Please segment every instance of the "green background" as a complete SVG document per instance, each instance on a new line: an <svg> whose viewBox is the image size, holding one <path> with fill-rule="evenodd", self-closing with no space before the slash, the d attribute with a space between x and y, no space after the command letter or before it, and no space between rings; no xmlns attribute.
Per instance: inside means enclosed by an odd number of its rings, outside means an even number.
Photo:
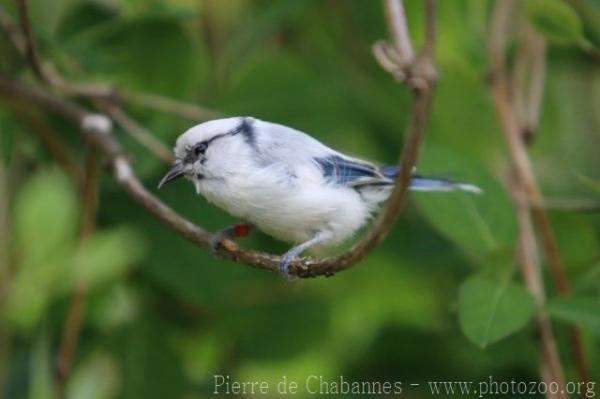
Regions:
<svg viewBox="0 0 600 399"><path fill-rule="evenodd" d="M402 381L407 397L429 397L423 384L430 380L537 381L537 342L529 319L534 306L522 286L514 258L516 227L511 203L503 187L508 166L507 153L486 83L486 44L491 2L482 0L440 0L436 65L440 75L418 171L481 185L484 195L415 193L386 240L357 266L334 277L287 283L278 276L215 258L163 226L128 197L106 172L101 174L97 229L84 248L78 247L79 203L76 188L61 171L32 130L49 129L65 141L74 157L83 160L85 151L76 127L55 115L23 103L16 107L3 100L0 110L1 161L9 202L9 216L0 223L11 232L0 260L3 299L0 310L0 382L7 398L44 398L53 396L53 365L73 290L81 280L90 286L85 318L66 394L73 398L204 398L212 391L214 374L229 374L233 380L268 381L273 388L283 375L301 383L310 375L361 381ZM42 56L73 81L112 82L122 88L158 94L206 106L224 115L247 115L295 127L344 152L389 164L397 161L408 113L409 93L376 64L369 47L388 36L381 2L341 0L254 1L128 0L121 1L31 0L33 27ZM541 126L530 151L536 175L547 198L598 202L600 170L600 69L590 52L599 40L599 1L573 2L589 9L580 15L560 1L531 5L530 16L550 40ZM569 355L564 319L581 323L592 376L600 376L600 220L597 211L553 210L549 211L576 300L556 305L554 326L568 381L577 379ZM191 185L179 180L155 194L183 215L212 231L236 221L198 196ZM168 146L196 121L154 111L126 101L123 107ZM117 127L116 134L125 146L141 179L152 191L168 167ZM0 66L3 72L33 83L31 74L6 37L0 34ZM256 232L240 242L245 246L282 254L289 246ZM407 1L407 15L416 44L421 40L423 14L420 1ZM493 292L503 296L497 313L487 305ZM9 15L16 16L12 2L4 2ZM548 296L556 297L548 279ZM511 37L511 56L516 45Z"/></svg>

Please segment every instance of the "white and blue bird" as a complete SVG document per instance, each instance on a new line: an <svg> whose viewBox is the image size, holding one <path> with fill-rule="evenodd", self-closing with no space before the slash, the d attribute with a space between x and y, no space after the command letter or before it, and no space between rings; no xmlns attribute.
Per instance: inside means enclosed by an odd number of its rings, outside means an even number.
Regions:
<svg viewBox="0 0 600 399"><path fill-rule="evenodd" d="M207 200L245 222L280 240L296 244L281 257L280 272L287 277L290 262L308 248L331 246L340 243L351 236L368 221L380 203L388 198L399 170L397 166L378 166L370 162L348 156L332 149L307 134L289 127L249 117L232 117L202 123L189 129L178 138L174 150L175 162L159 183L158 188L182 175L193 183L198 194L202 194ZM410 185L410 190L429 191L445 191L462 190L476 193L481 191L476 186L442 179L413 175ZM215 250L224 238L233 238L238 230L230 226L217 233L212 244Z"/></svg>

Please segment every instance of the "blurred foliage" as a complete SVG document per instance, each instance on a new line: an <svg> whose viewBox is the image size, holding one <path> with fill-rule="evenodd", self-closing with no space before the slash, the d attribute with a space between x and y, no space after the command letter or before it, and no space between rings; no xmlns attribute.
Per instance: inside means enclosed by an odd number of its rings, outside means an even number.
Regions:
<svg viewBox="0 0 600 399"><path fill-rule="evenodd" d="M474 342L484 347L506 336L523 327L535 312L535 306L532 296L523 288L510 282L509 277L490 277L477 275L463 282L459 296L459 320L466 335Z"/></svg>
<svg viewBox="0 0 600 399"><path fill-rule="evenodd" d="M23 106L2 102L0 113L2 185L9 186L9 218L0 221L0 227L11 231L8 256L0 257L0 349L0 378L6 398L44 398L54 396L54 363L73 290L82 284L89 287L84 324L66 392L68 398L203 398L212 392L215 373L275 385L284 375L302 382L309 374L418 384L432 379L511 380L534 381L537 377L536 342L530 338L528 321L535 307L520 281L514 258L516 234L514 211L504 189L507 162L506 151L485 83L487 35L491 2L487 0L439 1L438 63L441 76L418 171L470 182L483 187L484 195L418 193L399 219L389 237L358 266L333 278L286 283L276 276L215 258L165 228L131 200L105 173L101 175L97 230L82 243L79 237L81 210L78 190L54 164L51 155L34 133L55 132L79 161L86 153L74 126L41 109L28 109L39 123L22 112ZM407 115L408 92L375 64L369 45L388 36L380 2L352 0L227 0L29 0L41 54L73 81L113 82L123 88L159 94L217 109L228 115L250 115L296 127L341 150L386 163L396 162ZM597 59L600 40L600 3L596 0L528 0L521 3L535 28L549 39L548 72L541 126L530 152L541 187L550 198L598 200L600 160L600 72ZM557 319L582 325L593 376L600 375L599 339L600 297L600 216L563 209L549 212L575 293L571 298L557 299L550 282L548 312ZM190 186L180 182L160 192L161 199L191 219L214 231L234 220L196 196ZM126 109L165 143L172 144L180 133L197 122L126 103ZM141 178L153 188L166 167L122 131L117 131ZM0 70L26 79L32 78L7 38L0 34ZM242 244L281 254L287 246L257 232ZM417 42L422 38L422 11L420 1L406 2L411 30ZM561 323L555 323L561 349L567 351L567 338ZM567 378L575 379L573 366L566 361ZM410 391L410 397L426 397L427 392ZM9 1L5 8L14 17L14 5Z"/></svg>
<svg viewBox="0 0 600 399"><path fill-rule="evenodd" d="M581 298L569 298L565 299L561 298L556 298L549 302L547 306L549 314L561 320L581 325L582 327L589 328L597 332L600 331L600 318L598 314L598 308L600 307L600 303L597 299Z"/></svg>
<svg viewBox="0 0 600 399"><path fill-rule="evenodd" d="M528 15L533 25L553 43L564 45L581 45L585 47L587 43L583 33L583 24L576 11L565 2L560 0L527 0Z"/></svg>
<svg viewBox="0 0 600 399"><path fill-rule="evenodd" d="M15 327L30 330L37 324L53 297L70 293L80 284L93 289L113 280L124 272L126 267L132 264L140 257L141 251L139 240L131 231L113 228L109 231L97 232L87 239L78 247L76 232L78 216L77 198L65 176L54 169L50 172L41 172L30 178L18 192L15 201L13 226L14 230L14 248L17 260L16 272L11 280L6 301L6 317Z"/></svg>

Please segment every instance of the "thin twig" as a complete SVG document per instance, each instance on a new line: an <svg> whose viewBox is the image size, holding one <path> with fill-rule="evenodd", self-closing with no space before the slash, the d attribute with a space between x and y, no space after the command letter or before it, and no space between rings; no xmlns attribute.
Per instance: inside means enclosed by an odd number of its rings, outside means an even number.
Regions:
<svg viewBox="0 0 600 399"><path fill-rule="evenodd" d="M531 56L531 64L530 83L528 88L527 111L524 122L523 133L527 141L531 141L535 132L538 128L540 112L543 98L544 86L546 75L546 43L542 36L537 33L529 24L527 27L527 37L530 42Z"/></svg>
<svg viewBox="0 0 600 399"><path fill-rule="evenodd" d="M519 125L524 126L526 125L525 121L527 117L527 109L528 103L526 99L527 95L525 91L527 84L528 73L531 68L531 42L528 36L528 28L529 23L527 18L521 18L519 25L519 39L515 58L512 66L511 85L510 89L513 100L513 106L516 117L519 121Z"/></svg>
<svg viewBox="0 0 600 399"><path fill-rule="evenodd" d="M524 186L534 214L536 221L539 226L543 244L550 266L551 274L560 293L566 295L569 291L568 284L560 256L550 224L543 208L543 201L532 170L525 146L521 138L521 129L513 112L509 95L509 86L505 76L499 73L499 66L491 66L496 72L490 75L490 84L496 109L503 128L503 132L509 148L509 153L519 178Z"/></svg>
<svg viewBox="0 0 600 399"><path fill-rule="evenodd" d="M425 0L425 39L422 49L416 59L413 52L411 41L406 24L406 18L402 0L386 0L386 6L388 21L395 46L391 45L384 41L377 41L372 47L372 51L376 60L382 68L394 76L397 81L405 83L411 88L417 90L432 89L425 87L437 81L437 74L433 65L433 57L435 49L436 21L435 9L437 0Z"/></svg>
<svg viewBox="0 0 600 399"><path fill-rule="evenodd" d="M50 85L59 90L70 95L77 96L86 97L94 100L99 99L109 101L115 101L118 95L118 89L112 85L104 83L70 82L65 79L52 65L49 64L44 67L44 73Z"/></svg>
<svg viewBox="0 0 600 399"><path fill-rule="evenodd" d="M0 314L4 313L4 308L9 287L10 277L10 250L9 246L10 240L10 226L9 203L8 175L6 165L0 160ZM4 397L4 392L6 391L6 380L9 374L7 368L9 364L10 350L11 340L10 335L10 331L6 323L0 323L0 399Z"/></svg>
<svg viewBox="0 0 600 399"><path fill-rule="evenodd" d="M72 296L63 330L62 340L59 347L56 364L57 394L57 398L63 398L65 395L66 384L72 367L73 358L79 341L80 332L85 313L85 306L88 288L86 281L78 281ZM86 159L85 176L82 193L82 221L80 231L80 246L83 247L94 229L97 209L99 153L96 147L90 146Z"/></svg>
<svg viewBox="0 0 600 399"><path fill-rule="evenodd" d="M49 153L61 168L71 179L77 186L81 183L83 176L83 171L67 147L62 141L58 134L46 123L38 113L31 109L22 106L22 104L13 104L12 107L17 117L21 122L30 127L30 130L35 133L46 148Z"/></svg>
<svg viewBox="0 0 600 399"><path fill-rule="evenodd" d="M150 133L147 129L125 113L122 108L116 106L111 103L104 103L99 106L109 116L115 121L130 135L137 141L151 152L158 158L170 164L174 161L174 157L172 151L163 143Z"/></svg>
<svg viewBox="0 0 600 399"><path fill-rule="evenodd" d="M550 267L551 275L560 295L567 295L570 290L564 267L552 228L543 206L542 196L536 181L523 137L521 133L523 129L520 125L513 106L505 58L506 45L509 32L509 17L514 4L512 0L497 0L492 17L492 28L489 41L489 56L490 64L489 83L494 103L510 155L515 177L532 213L540 234L543 248ZM574 327L570 327L570 333L572 354L582 382L588 380L587 368L585 364L579 331ZM549 370L554 376L562 376L562 370ZM543 78L536 77L531 79L540 79L543 85ZM535 98L541 102L541 94ZM540 68L533 72L540 73ZM541 62L545 62L543 57Z"/></svg>
<svg viewBox="0 0 600 399"><path fill-rule="evenodd" d="M180 116L192 120L196 120L200 121L222 117L222 113L202 106L165 97L154 94L144 93L122 89L117 92L116 96L126 101L163 112Z"/></svg>
<svg viewBox="0 0 600 399"><path fill-rule="evenodd" d="M5 294L8 292L6 285L8 283L9 269L9 256L10 252L9 248L10 238L10 222L9 205L10 201L8 187L8 174L4 162L0 161L0 308L2 307Z"/></svg>
<svg viewBox="0 0 600 399"><path fill-rule="evenodd" d="M47 109L58 113L78 124L85 136L99 148L112 167L115 178L125 191L150 213L188 240L207 248L212 237L209 233L179 215L159 200L147 190L136 177L128 160L111 130L101 117L90 113L76 104L62 99L43 89L28 86L5 77L0 76L0 92L9 92L16 96L27 99ZM339 271L347 269L366 256L386 235L406 198L410 175L417 158L424 133L434 82L432 81L425 85L413 87L413 103L406 133L405 145L400 163L401 170L390 198L367 234L347 252L337 256L323 259L302 258L293 262L290 266L290 274L302 277L313 277L321 275L331 275ZM218 251L220 256L256 267L278 272L280 257L261 252L242 249L233 242L229 242ZM429 11L426 15L426 25L436 23ZM423 59L421 65L432 65L432 60ZM423 79L430 79L431 75L423 73ZM431 54L425 53L420 56L426 59ZM427 40L435 40L432 36ZM428 48L434 48L431 43Z"/></svg>
<svg viewBox="0 0 600 399"><path fill-rule="evenodd" d="M514 105L514 111L521 127L523 138L528 145L533 139L538 127L540 110L542 105L545 77L546 64L545 60L546 44L542 36L536 32L526 18L522 18L517 55L513 67L511 85L511 93Z"/></svg>
<svg viewBox="0 0 600 399"><path fill-rule="evenodd" d="M387 20L390 32L392 36L395 48L399 57L399 61L406 66L410 65L414 60L414 53L406 19L406 15L402 0L386 0L385 3Z"/></svg>
<svg viewBox="0 0 600 399"><path fill-rule="evenodd" d="M19 17L25 41L25 47L26 55L32 70L40 82L46 83L47 79L44 73L42 66L40 62L36 43L33 36L27 0L16 0L19 10Z"/></svg>
<svg viewBox="0 0 600 399"><path fill-rule="evenodd" d="M430 60L433 60L435 51L435 45L436 41L435 38L437 34L436 32L437 28L436 17L437 0L425 0L425 7L426 19L427 23L425 25L425 38L422 51L422 56L424 56Z"/></svg>
<svg viewBox="0 0 600 399"><path fill-rule="evenodd" d="M387 235L406 199L413 168L417 161L421 144L423 140L434 86L437 76L435 72L433 59L435 46L436 0L425 0L425 22L426 36L422 51L411 67L413 72L412 77L419 77L421 83L415 84L414 80L406 81L413 90L414 98L406 131L405 142L399 165L400 172L396 179L393 191L384 208L366 235L346 253L338 257L341 264L351 265L359 261L377 245ZM401 20L395 23L401 24L406 22Z"/></svg>
<svg viewBox="0 0 600 399"><path fill-rule="evenodd" d="M437 81L437 73L433 65L433 61L435 49L436 23L436 6L437 0L425 0L425 38L422 50L414 63L410 66L407 81L408 86L418 90L431 90L427 86Z"/></svg>
<svg viewBox="0 0 600 399"><path fill-rule="evenodd" d="M403 68L398 68L401 63L398 57L396 50L391 47L388 43L383 40L379 40L373 44L372 48L372 52L376 60L383 69L394 76L398 81L404 81L404 75L400 76L396 76L399 69L401 72Z"/></svg>
<svg viewBox="0 0 600 399"><path fill-rule="evenodd" d="M40 76L47 84L72 95L83 96L93 99L95 103L105 104L105 111L139 142L158 157L167 162L172 162L172 153L164 144L155 138L142 126L132 119L119 108L115 104L124 100L134 103L139 103L147 107L197 120L201 120L216 117L219 113L196 105L173 100L159 96L131 91L118 90L112 85L97 83L72 83L67 81L53 68L49 65L43 66L38 63L39 70L43 72ZM20 34L14 27L5 13L0 10L0 29L4 30L21 52L26 56L26 41L35 50L35 43L32 36L28 36L30 40L25 40L26 36ZM26 6L21 14L23 26L30 26L26 3L22 3ZM58 160L65 160L61 151L56 151L56 146L50 145L49 148L54 154L59 156ZM64 167L69 166L64 162L60 162ZM54 141L45 140L48 145ZM48 139L47 134L43 138Z"/></svg>
<svg viewBox="0 0 600 399"><path fill-rule="evenodd" d="M0 7L0 29L4 31L21 53L29 59L28 47L33 49L32 68L36 68L40 73L35 74L44 82L68 94L85 97L96 100L110 101L116 104L122 101L138 104L148 108L194 120L199 121L220 117L222 113L202 106L149 93L140 92L128 89L120 89L111 84L103 83L74 83L67 80L55 69L50 65L41 64L38 60L37 46L32 35L26 35L18 30L11 21L7 14ZM23 33L31 26L26 0L17 0L23 3L25 7L21 9L20 17Z"/></svg>
<svg viewBox="0 0 600 399"><path fill-rule="evenodd" d="M27 45L25 39L25 37L12 22L9 17L7 13L0 7L0 30L2 30L11 41L14 45L18 52L24 55L28 54L27 53Z"/></svg>
<svg viewBox="0 0 600 399"><path fill-rule="evenodd" d="M544 200L544 208L547 210L562 212L579 212L583 213L590 212L600 212L600 202L595 200L582 198L549 198L547 196Z"/></svg>
<svg viewBox="0 0 600 399"><path fill-rule="evenodd" d="M509 182L509 191L512 197L515 208L517 224L519 229L517 247L517 258L523 280L526 286L532 295L538 307L534 320L539 335L540 353L540 375L547 384L555 382L564 388L564 373L550 321L547 314L541 310L546 302L535 233L525 193L513 170Z"/></svg>
<svg viewBox="0 0 600 399"><path fill-rule="evenodd" d="M504 58L509 29L509 16L513 10L514 4L512 0L498 0L495 5L492 16L489 44L490 77L496 108L499 113L505 136L512 134L518 136L520 142L520 130L518 126L517 117L510 105L508 97L508 81ZM545 296L537 252L535 232L532 226L526 187L522 178L522 173L515 161L513 155L513 163L512 172L509 179L509 190L514 201L519 231L517 249L517 258L524 281L539 308L545 303ZM564 374L551 325L546 315L539 311L533 319L540 336L540 376L546 383L557 382L564 388ZM521 93L521 88L515 88L514 92ZM523 57L524 51L517 54ZM522 61L517 61L518 65L522 65ZM496 87L500 82L501 88Z"/></svg>

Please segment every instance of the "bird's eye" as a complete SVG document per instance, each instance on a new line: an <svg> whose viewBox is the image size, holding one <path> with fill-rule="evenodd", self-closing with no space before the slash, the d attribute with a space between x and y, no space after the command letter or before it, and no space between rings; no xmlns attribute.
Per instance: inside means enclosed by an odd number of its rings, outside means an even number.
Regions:
<svg viewBox="0 0 600 399"><path fill-rule="evenodd" d="M194 147L194 152L196 156L198 156L205 153L205 152L207 148L207 144L206 142L202 142L200 143Z"/></svg>

